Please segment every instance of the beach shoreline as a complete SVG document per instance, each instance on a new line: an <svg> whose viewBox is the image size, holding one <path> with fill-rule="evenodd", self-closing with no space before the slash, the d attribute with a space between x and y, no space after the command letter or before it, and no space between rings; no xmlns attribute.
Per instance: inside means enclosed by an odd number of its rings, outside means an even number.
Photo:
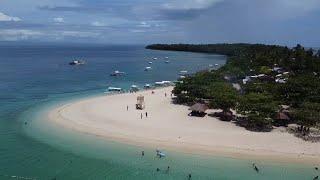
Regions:
<svg viewBox="0 0 320 180"><path fill-rule="evenodd" d="M143 91L135 93L114 94L110 95L87 98L73 101L69 103L49 110L46 118L49 123L53 123L59 127L69 130L102 138L111 141L137 146L142 148L161 149L189 154L217 156L227 157L236 159L257 160L285 163L302 163L316 165L320 164L320 145L317 143L306 142L293 136L293 135L277 130L267 133L250 132L229 122L224 122L212 117L207 116L203 118L191 117L187 115L189 111L187 106L171 104L171 91L173 87L166 87L157 89ZM142 111L135 110L136 97L139 95L144 95L146 103L146 109ZM146 118L145 112L149 112ZM125 109L128 105L129 110ZM155 92L153 95L151 91Z"/></svg>

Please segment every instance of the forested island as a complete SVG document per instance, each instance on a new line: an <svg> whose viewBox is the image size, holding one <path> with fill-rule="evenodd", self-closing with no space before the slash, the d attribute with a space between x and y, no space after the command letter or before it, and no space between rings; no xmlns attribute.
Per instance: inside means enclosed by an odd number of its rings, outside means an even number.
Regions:
<svg viewBox="0 0 320 180"><path fill-rule="evenodd" d="M196 52L220 54L227 56L227 61L225 65L216 70L211 69L193 74L179 80L173 91L176 96L175 102L189 105L198 102L207 104L210 108L223 110L223 112L214 114L222 120L227 121L232 121L241 126L253 131L270 131L276 126L288 126L288 124L298 124L295 128L291 130L294 134L306 140L319 141L320 115L320 51L305 48L298 44L295 48L290 48L282 46L257 44L212 44L202 45L180 44L154 44L146 47L147 49Z"/></svg>

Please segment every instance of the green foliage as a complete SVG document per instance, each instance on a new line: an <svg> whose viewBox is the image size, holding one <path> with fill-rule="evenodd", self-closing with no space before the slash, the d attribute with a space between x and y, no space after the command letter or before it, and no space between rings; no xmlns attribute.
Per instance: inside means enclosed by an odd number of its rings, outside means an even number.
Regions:
<svg viewBox="0 0 320 180"><path fill-rule="evenodd" d="M230 84L223 82L216 82L218 83L214 83L210 86L209 87L209 91L208 93L211 100L210 101L210 107L213 108L217 109L221 109L224 111L228 111L232 108L235 108L238 100L238 95L236 91Z"/></svg>
<svg viewBox="0 0 320 180"><path fill-rule="evenodd" d="M271 67L265 66L261 66L259 72L261 74L271 74L272 72L273 71L269 68Z"/></svg>
<svg viewBox="0 0 320 180"><path fill-rule="evenodd" d="M272 96L264 93L248 93L250 94L243 95L240 99L239 104L237 109L241 114L245 115L249 115L255 114L259 116L262 116L266 118L270 118L273 117L278 109L278 105L276 101L274 101Z"/></svg>
<svg viewBox="0 0 320 180"><path fill-rule="evenodd" d="M263 116L255 114L249 114L247 118L248 118L247 124L246 127L245 125L246 129L254 131L270 131L272 128L272 119L263 117Z"/></svg>
<svg viewBox="0 0 320 180"><path fill-rule="evenodd" d="M210 89L209 86L214 83L217 82L223 82L222 77L218 74L214 72L210 72L204 71L203 72L199 72L194 75L190 77L185 77L187 78L183 79L182 83L177 83L173 91L173 92L177 97L176 99L177 103L188 104L190 104L196 101L196 99L206 99L210 98L209 93Z"/></svg>
<svg viewBox="0 0 320 180"><path fill-rule="evenodd" d="M303 74L301 75L290 77L287 83L282 85L279 89L279 94L286 103L292 105L293 107L297 107L301 105L303 102L307 101L320 103L320 78L312 74Z"/></svg>
<svg viewBox="0 0 320 180"><path fill-rule="evenodd" d="M305 126L314 126L319 123L320 85L320 53L314 54L312 49L306 49L299 44L295 47L291 49L280 46L256 44L211 44L203 45L181 44L156 44L145 47L150 49L212 53L226 55L227 59L226 65L213 72L203 72L197 73L183 80L183 83L177 84L173 91L177 96L177 102L190 104L196 101L203 100L209 100L211 108L219 108L225 111L236 107L237 111L247 117L246 128L256 130L268 130L271 126L273 116L279 111L278 106L284 104L291 106L294 110L294 117L293 121ZM242 79L246 76L258 75L256 74L266 74L269 76L262 78L258 78L242 87L241 93L239 93L227 82L222 78L225 76L232 77L232 81L241 84ZM281 76L287 78L286 84L280 84L275 82L277 72L271 71L275 67L282 67L284 71L290 72L286 75Z"/></svg>
<svg viewBox="0 0 320 180"><path fill-rule="evenodd" d="M306 102L302 104L301 107L295 109L293 114L296 119L298 124L310 127L311 126L315 126L320 124L320 103L316 103Z"/></svg>

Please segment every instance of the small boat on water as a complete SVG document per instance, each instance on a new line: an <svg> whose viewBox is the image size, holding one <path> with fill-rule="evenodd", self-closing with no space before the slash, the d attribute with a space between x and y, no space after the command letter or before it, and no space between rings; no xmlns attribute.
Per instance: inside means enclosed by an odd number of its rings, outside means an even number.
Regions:
<svg viewBox="0 0 320 180"><path fill-rule="evenodd" d="M152 67L145 67L145 71L147 71L152 70Z"/></svg>
<svg viewBox="0 0 320 180"><path fill-rule="evenodd" d="M164 62L166 63L170 63L170 61L168 60L166 61Z"/></svg>
<svg viewBox="0 0 320 180"><path fill-rule="evenodd" d="M158 81L160 82L155 82L155 86L168 86L172 84L172 82L170 81Z"/></svg>
<svg viewBox="0 0 320 180"><path fill-rule="evenodd" d="M186 78L186 76L180 76L180 79L182 79Z"/></svg>
<svg viewBox="0 0 320 180"><path fill-rule="evenodd" d="M155 57L151 59L156 60L159 59Z"/></svg>
<svg viewBox="0 0 320 180"><path fill-rule="evenodd" d="M165 57L165 59L169 59L169 57Z"/></svg>
<svg viewBox="0 0 320 180"><path fill-rule="evenodd" d="M144 87L146 89L150 89L151 87L151 85L149 84L145 84Z"/></svg>
<svg viewBox="0 0 320 180"><path fill-rule="evenodd" d="M74 60L70 62L69 61L69 65L81 65L85 64L85 61L78 60Z"/></svg>
<svg viewBox="0 0 320 180"><path fill-rule="evenodd" d="M150 61L147 63L151 64L154 62Z"/></svg>
<svg viewBox="0 0 320 180"><path fill-rule="evenodd" d="M186 75L188 72L189 71L183 70L178 73L181 75Z"/></svg>
<svg viewBox="0 0 320 180"><path fill-rule="evenodd" d="M130 90L134 92L139 91L139 87L136 85L132 85L130 89Z"/></svg>
<svg viewBox="0 0 320 180"><path fill-rule="evenodd" d="M115 71L114 72L109 75L111 76L120 76L125 75L125 72L121 72L117 70Z"/></svg>
<svg viewBox="0 0 320 180"><path fill-rule="evenodd" d="M166 154L163 152L159 150L156 150L156 155L160 158L166 157Z"/></svg>
<svg viewBox="0 0 320 180"><path fill-rule="evenodd" d="M112 87L108 87L108 91L113 92L121 92L122 90L122 88Z"/></svg>
<svg viewBox="0 0 320 180"><path fill-rule="evenodd" d="M211 64L209 64L209 67L213 67L213 65Z"/></svg>
<svg viewBox="0 0 320 180"><path fill-rule="evenodd" d="M219 66L219 64L215 64L215 66Z"/></svg>

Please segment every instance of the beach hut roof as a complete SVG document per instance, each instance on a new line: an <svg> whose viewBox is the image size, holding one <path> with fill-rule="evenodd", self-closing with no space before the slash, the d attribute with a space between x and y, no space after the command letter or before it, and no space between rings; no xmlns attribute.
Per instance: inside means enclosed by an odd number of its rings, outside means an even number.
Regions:
<svg viewBox="0 0 320 180"><path fill-rule="evenodd" d="M289 120L291 119L287 116L289 115L284 114L286 113L280 112L276 115L276 119L279 120Z"/></svg>
<svg viewBox="0 0 320 180"><path fill-rule="evenodd" d="M199 112L204 112L208 109L209 109L207 105L205 104L199 103L197 103L195 104L189 108L189 110Z"/></svg>

